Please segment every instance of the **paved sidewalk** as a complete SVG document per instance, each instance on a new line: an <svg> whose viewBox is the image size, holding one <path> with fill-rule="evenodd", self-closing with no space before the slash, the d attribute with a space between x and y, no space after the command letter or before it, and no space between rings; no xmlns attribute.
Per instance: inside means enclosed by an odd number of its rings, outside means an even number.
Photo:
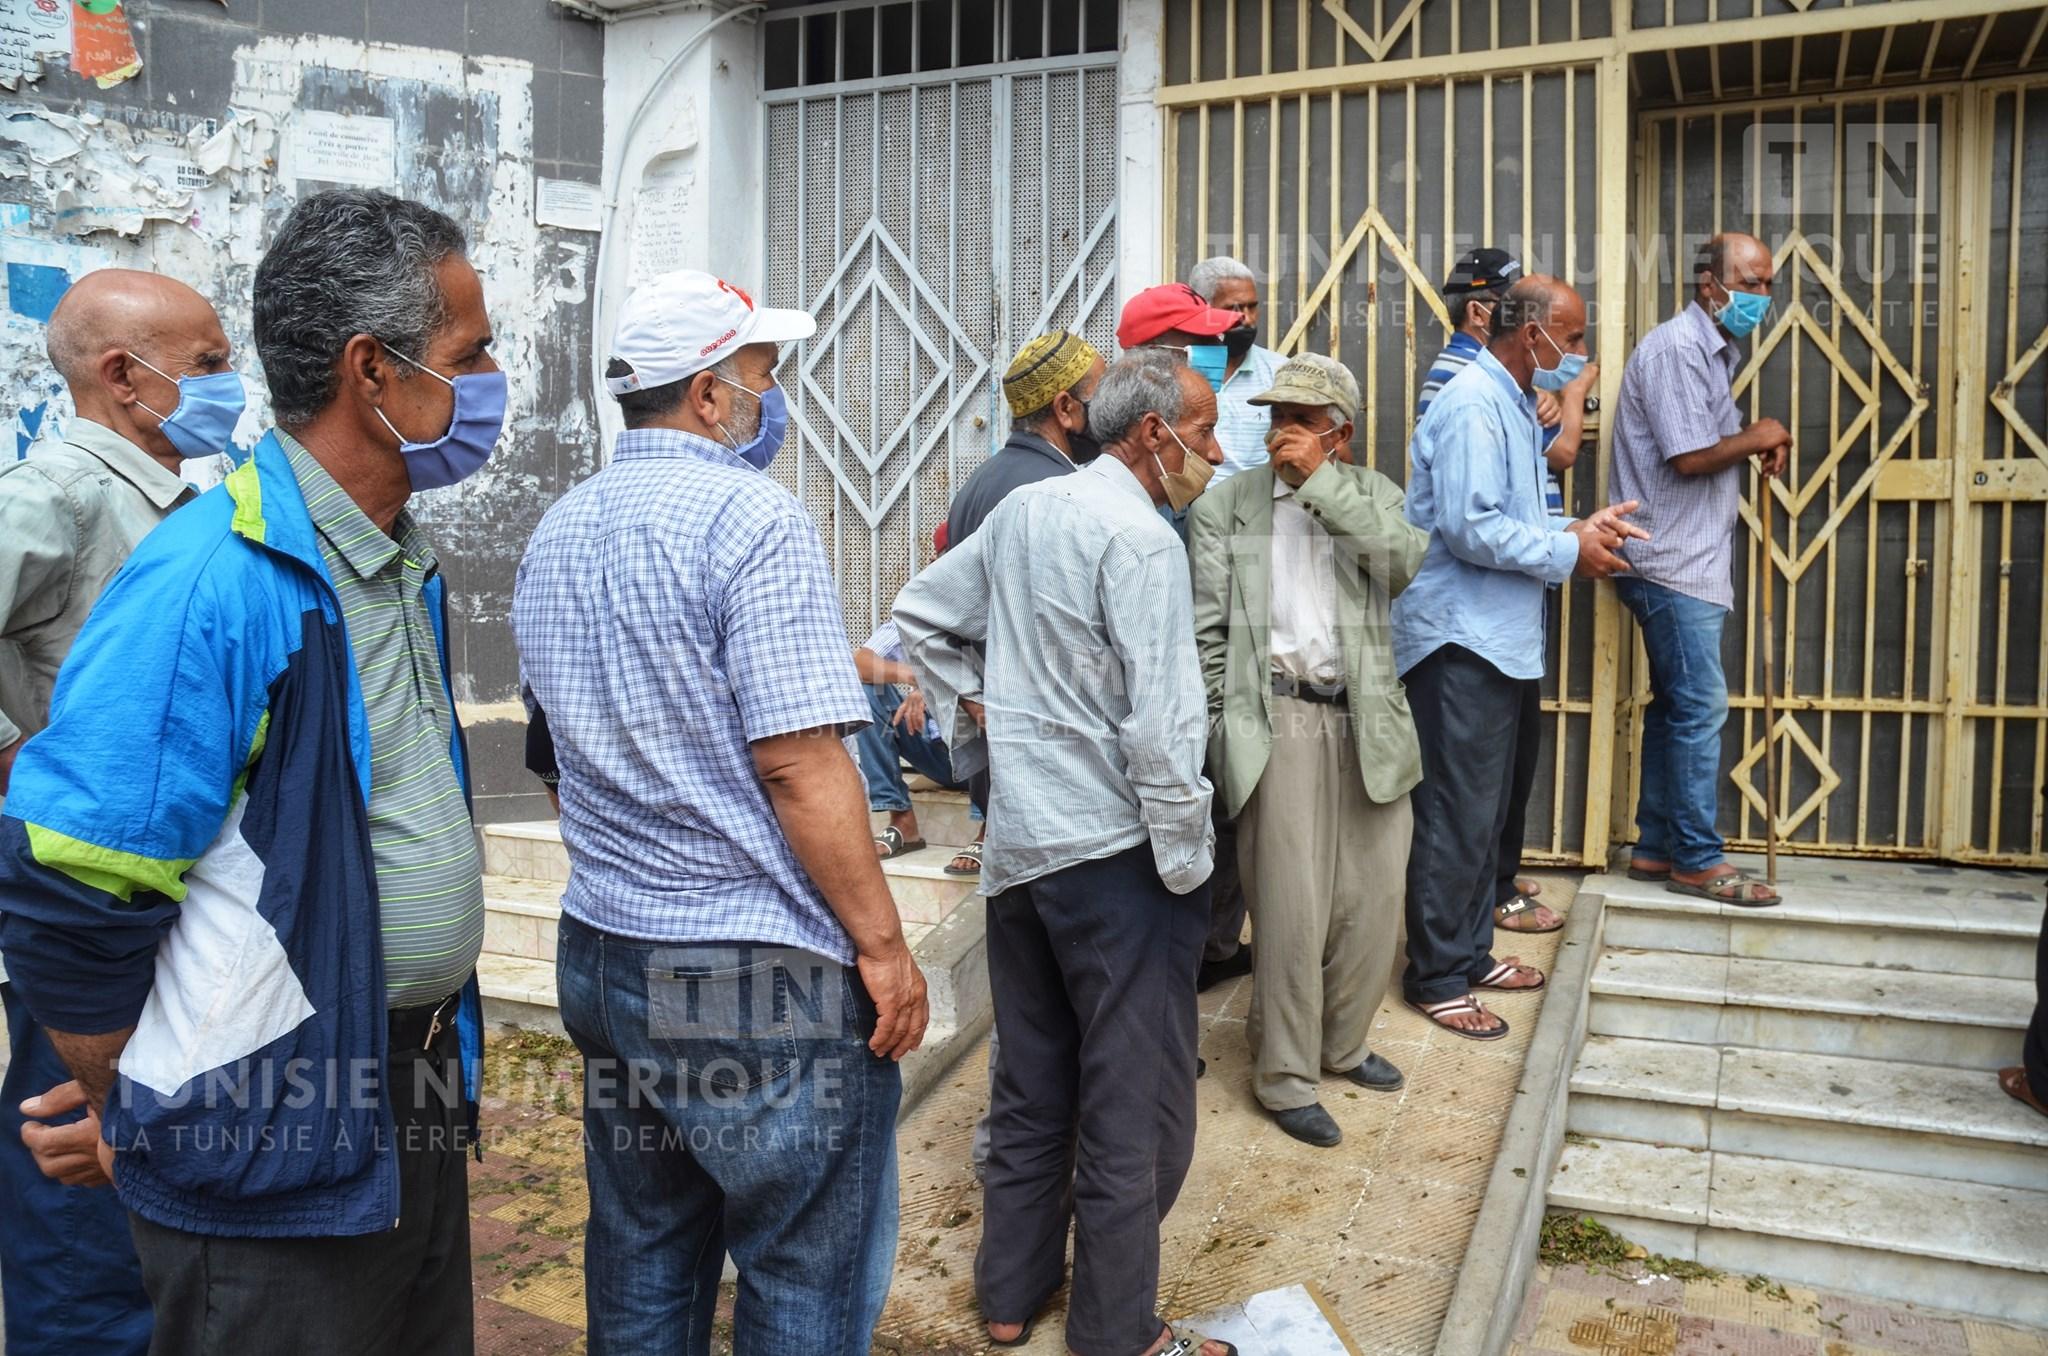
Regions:
<svg viewBox="0 0 2048 1356"><path fill-rule="evenodd" d="M1724 1277L1684 1282L1659 1276L1633 1277L1576 1266L1543 1267L1533 1279L1509 1356L2048 1356L2048 1334L1941 1315L1870 1299L1775 1285L1759 1278Z"/></svg>
<svg viewBox="0 0 2048 1356"><path fill-rule="evenodd" d="M1375 1022L1374 1049L1404 1069L1409 1083L1399 1095L1371 1094L1338 1079L1324 1083L1324 1104L1346 1133L1335 1150L1310 1149L1279 1132L1251 1097L1244 1025L1249 979L1204 994L1202 1052L1209 1066L1198 1097L1199 1126L1194 1167L1163 1233L1161 1309L1173 1318L1198 1313L1266 1289L1301 1281L1317 1281L1368 1356L1433 1353L1541 1005L1542 995L1495 995L1493 1005L1514 1027L1505 1040L1482 1044L1437 1030L1400 1004L1396 989ZM986 1096L985 1045L954 1070L902 1128L903 1231L894 1286L877 1344L906 1352L984 1350L972 1287L973 1255L980 1238L980 1192L969 1167L969 1141ZM1559 936L1506 938L1497 950L1549 969ZM1062 1353L1063 1291L1036 1330L1029 1352ZM1545 902L1564 910L1575 888L1575 877L1539 872Z"/></svg>

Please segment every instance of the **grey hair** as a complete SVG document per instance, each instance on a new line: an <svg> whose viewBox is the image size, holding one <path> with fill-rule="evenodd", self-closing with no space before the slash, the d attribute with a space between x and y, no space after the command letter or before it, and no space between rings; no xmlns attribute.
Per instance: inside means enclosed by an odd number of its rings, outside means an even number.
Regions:
<svg viewBox="0 0 2048 1356"><path fill-rule="evenodd" d="M625 428L630 429L644 427L671 414L682 405L689 386L700 373L694 372L687 376L661 385L616 395ZM740 385L737 362L738 351L703 370ZM633 368L614 356L607 367L606 377L629 375Z"/></svg>
<svg viewBox="0 0 2048 1356"><path fill-rule="evenodd" d="M1129 351L1108 367L1098 385L1090 407L1090 431L1104 446L1124 441L1148 413L1156 413L1170 425L1180 420L1185 402L1180 376L1187 368L1184 356L1171 349L1140 348Z"/></svg>
<svg viewBox="0 0 2048 1356"><path fill-rule="evenodd" d="M1205 301L1213 302L1216 293L1224 283L1231 281L1257 282L1256 276L1246 264L1230 256L1214 256L1201 261L1194 266L1188 277L1188 285Z"/></svg>
<svg viewBox="0 0 2048 1356"><path fill-rule="evenodd" d="M277 423L289 430L305 426L333 402L339 384L335 366L352 337L366 333L409 359L418 359L447 318L447 306L434 271L444 259L466 253L464 232L450 217L425 205L377 190L326 191L301 200L288 215L255 271L253 331Z"/></svg>

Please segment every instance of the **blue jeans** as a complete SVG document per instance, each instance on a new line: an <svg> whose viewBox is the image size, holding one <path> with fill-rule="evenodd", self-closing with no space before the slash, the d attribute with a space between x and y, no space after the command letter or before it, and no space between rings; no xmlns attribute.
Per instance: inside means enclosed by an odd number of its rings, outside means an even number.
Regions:
<svg viewBox="0 0 2048 1356"><path fill-rule="evenodd" d="M891 723L904 698L893 685L874 685L867 688L872 720L857 736L862 770L872 811L902 812L911 809L910 795L899 764L903 762L944 788L960 789L952 774L949 752L942 741L927 736L922 725L907 729Z"/></svg>
<svg viewBox="0 0 2048 1356"><path fill-rule="evenodd" d="M1698 872L1723 860L1725 846L1717 828L1717 797L1720 777L1721 735L1729 704L1720 644L1728 610L1644 580L1622 577L1615 580L1617 595L1640 624L1649 663L1652 700L1645 712L1637 816L1637 856L1672 863L1680 872Z"/></svg>
<svg viewBox="0 0 2048 1356"><path fill-rule="evenodd" d="M651 1351L708 1352L723 1260L729 1251L740 1275L732 1344L738 1352L799 1352L830 1356L867 1356L890 1281L898 1230L895 1120L902 1091L898 1067L867 1050L876 1014L856 971L809 952L752 943L678 945L637 941L598 931L564 915L559 931L558 982L564 1027L585 1058L585 1147L590 1206L585 1261L590 1353L621 1356Z"/></svg>
<svg viewBox="0 0 2048 1356"><path fill-rule="evenodd" d="M71 1080L72 1075L9 984L0 983L10 1041L10 1062L0 1086L0 1178L7 1203L0 1229L0 1280L5 1296L5 1351L16 1356L51 1356L91 1349L98 1356L141 1356L151 1342L152 1316L130 1232L128 1214L112 1187L68 1187L42 1175L21 1138L20 1102Z"/></svg>

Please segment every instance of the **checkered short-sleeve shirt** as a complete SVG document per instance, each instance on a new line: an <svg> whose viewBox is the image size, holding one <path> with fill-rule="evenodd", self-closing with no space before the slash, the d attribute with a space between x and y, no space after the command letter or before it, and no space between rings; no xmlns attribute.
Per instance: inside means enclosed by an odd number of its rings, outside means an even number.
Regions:
<svg viewBox="0 0 2048 1356"><path fill-rule="evenodd" d="M665 942L761 942L800 947L850 964L852 943L788 845L754 766L750 743L770 736L818 728L857 729L870 718L828 563L815 528L791 494L720 445L679 431L642 429L621 434L610 465L548 510L518 571L513 611L525 696L545 711L559 765L562 832L573 864L563 910L593 927L624 937Z"/></svg>

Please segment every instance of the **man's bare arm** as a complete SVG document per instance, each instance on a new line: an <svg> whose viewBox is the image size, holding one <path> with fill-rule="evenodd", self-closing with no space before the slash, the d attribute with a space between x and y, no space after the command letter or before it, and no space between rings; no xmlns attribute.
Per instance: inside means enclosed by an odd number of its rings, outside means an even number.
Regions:
<svg viewBox="0 0 2048 1356"><path fill-rule="evenodd" d="M1782 424L1774 418L1764 418L1706 448L1689 452L1670 458L1669 463L1680 474L1690 476L1710 475L1737 464L1752 456L1768 456L1790 443L1789 435Z"/></svg>
<svg viewBox="0 0 2048 1356"><path fill-rule="evenodd" d="M859 974L878 1010L877 1028L869 1047L878 1055L899 1060L921 1044L928 1019L925 981L910 953L895 904L873 848L861 776L834 729L824 728L770 737L751 744L753 759L788 843L855 944Z"/></svg>
<svg viewBox="0 0 2048 1356"><path fill-rule="evenodd" d="M118 1031L96 1035L77 1035L46 1029L46 1033L57 1053L79 1082L94 1116L102 1115L115 1082L115 1066L134 1030L132 1026Z"/></svg>
<svg viewBox="0 0 2048 1356"><path fill-rule="evenodd" d="M854 663L857 674L863 683L871 685L894 684L904 686L915 686L915 671L906 663L897 663L885 659L871 650L863 647L854 651Z"/></svg>

